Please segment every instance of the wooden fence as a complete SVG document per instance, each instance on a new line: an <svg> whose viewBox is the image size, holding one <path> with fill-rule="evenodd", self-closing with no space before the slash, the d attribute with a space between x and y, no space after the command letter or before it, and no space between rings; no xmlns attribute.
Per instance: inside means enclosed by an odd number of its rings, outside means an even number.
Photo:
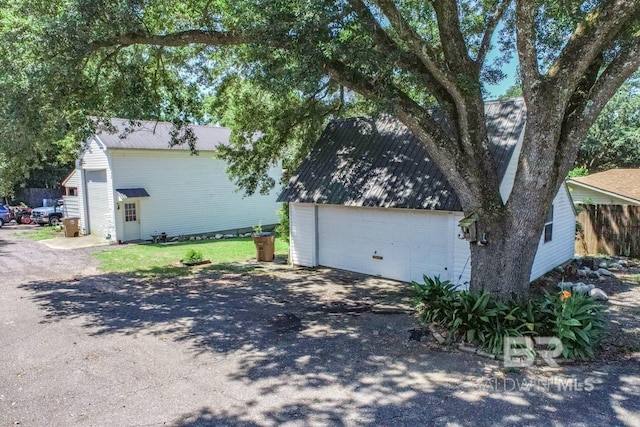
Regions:
<svg viewBox="0 0 640 427"><path fill-rule="evenodd" d="M591 255L604 254L640 258L640 206L606 205L583 205L577 219L579 224L575 247L576 253L583 255Z"/></svg>
<svg viewBox="0 0 640 427"><path fill-rule="evenodd" d="M43 199L60 199L62 196L62 189L34 188L24 188L19 190L14 198L16 203L21 202L27 203L26 204L31 207L39 207L43 206Z"/></svg>

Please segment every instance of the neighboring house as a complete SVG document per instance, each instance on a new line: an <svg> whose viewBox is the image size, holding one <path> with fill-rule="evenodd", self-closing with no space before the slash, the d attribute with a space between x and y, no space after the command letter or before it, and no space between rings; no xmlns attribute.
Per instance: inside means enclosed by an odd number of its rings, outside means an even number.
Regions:
<svg viewBox="0 0 640 427"><path fill-rule="evenodd" d="M621 205L631 205L640 206L640 169L612 169L607 171L592 174L587 176L568 179L567 184L571 192L572 198L575 203L586 204Z"/></svg>
<svg viewBox="0 0 640 427"><path fill-rule="evenodd" d="M585 255L594 255L603 254L633 257L640 257L640 169L613 169L582 177L578 177L567 180L574 203L581 205L578 221L580 226L575 248L577 253Z"/></svg>
<svg viewBox="0 0 640 427"><path fill-rule="evenodd" d="M113 119L112 123L118 131L114 133L102 132L88 139L78 160L76 169L64 182L69 216L79 215L81 232L97 235L116 242L134 241L165 233L169 236L205 234L217 232L247 230L259 223L269 225L278 224L276 194L244 196L229 179L225 171L226 162L213 158L215 147L229 142L230 129L218 127L194 126L193 130L197 139L196 145L199 155L191 155L188 145L170 146L172 124L160 122L143 122L133 127L128 120ZM273 167L269 174L278 182L281 174L281 167Z"/></svg>
<svg viewBox="0 0 640 427"><path fill-rule="evenodd" d="M405 126L389 116L376 119L358 118L331 122L278 200L290 203L291 262L305 266L321 265L406 281L421 281L423 275L436 276L462 286L470 280L470 243L457 237L460 232L458 224L463 218L460 203L455 193L422 145ZM486 103L491 150L501 181L501 194L506 201L512 188L525 125L525 108L521 99ZM541 236L531 276L532 280L574 256L575 215L567 188L563 185L554 199L552 212Z"/></svg>

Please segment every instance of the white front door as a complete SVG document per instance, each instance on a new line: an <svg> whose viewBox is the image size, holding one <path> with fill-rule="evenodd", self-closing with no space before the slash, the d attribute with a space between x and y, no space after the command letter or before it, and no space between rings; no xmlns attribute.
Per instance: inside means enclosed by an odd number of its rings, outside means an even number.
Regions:
<svg viewBox="0 0 640 427"><path fill-rule="evenodd" d="M123 241L131 241L141 239L140 227L139 202L127 200L128 201L123 202L121 211L123 216L124 232L124 236Z"/></svg>

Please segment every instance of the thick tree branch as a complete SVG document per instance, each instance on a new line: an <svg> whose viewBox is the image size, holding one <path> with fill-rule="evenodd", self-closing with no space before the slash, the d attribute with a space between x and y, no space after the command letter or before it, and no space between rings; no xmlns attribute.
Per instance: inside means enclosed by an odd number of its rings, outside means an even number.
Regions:
<svg viewBox="0 0 640 427"><path fill-rule="evenodd" d="M594 81L589 90L573 107L572 114L568 115L563 123L557 155L561 162L561 172L563 173L570 169L575 154L582 143L592 125L598 117L602 110L620 87L630 76L640 68L640 33L636 33L634 42L623 48Z"/></svg>
<svg viewBox="0 0 640 427"><path fill-rule="evenodd" d="M376 42L377 46L383 53L392 54L398 57L398 65L420 77L425 86L441 105L454 104L454 101L447 89L443 87L441 83L424 62L420 50L416 50L408 52L389 36L376 19L367 5L361 0L353 0L352 5L360 17L372 27L371 34ZM425 43L424 46L425 49L430 49Z"/></svg>
<svg viewBox="0 0 640 427"><path fill-rule="evenodd" d="M402 16L400 12L392 1L388 0L376 0L376 2L396 33L409 47L418 57L427 69L437 81L450 95L455 100L457 105L462 99L462 96L455 84L440 67L436 62L436 58L430 46L415 32L411 26Z"/></svg>
<svg viewBox="0 0 640 427"><path fill-rule="evenodd" d="M549 69L548 76L553 80L551 84L555 86L559 85L566 88L572 88L580 78L590 67L592 62L597 60L601 53L612 40L640 15L640 0L606 0L587 15L584 20L580 23L555 64Z"/></svg>
<svg viewBox="0 0 640 427"><path fill-rule="evenodd" d="M488 191L497 191L499 185L495 168L486 169L486 164L474 156L461 150L456 138L445 131L442 125L436 122L432 114L424 109L403 92L391 84L379 81L372 81L339 61L331 61L325 64L326 71L332 79L372 100L393 99L394 114L400 121L404 123L425 146L430 155L438 166L443 172L454 189L464 208L476 207L485 202L489 203L499 198L499 194L488 194ZM477 177L482 177L482 182L478 181Z"/></svg>
<svg viewBox="0 0 640 427"><path fill-rule="evenodd" d="M510 4L514 1L512 0L503 0L498 6L493 14L487 22L487 27L485 31L480 45L478 54L475 61L479 70L481 69L484 63L486 56L490 49L490 43L496 28Z"/></svg>
<svg viewBox="0 0 640 427"><path fill-rule="evenodd" d="M537 55L537 50L535 44L536 37L535 24L535 16L536 14L535 3L529 0L516 0L516 26L517 48L521 73L523 92L525 99L533 99L535 89L534 85L538 82L540 78Z"/></svg>
<svg viewBox="0 0 640 427"><path fill-rule="evenodd" d="M130 33L124 34L108 39L99 41L95 41L90 44L90 49L94 51L104 47L119 46L125 47L137 44L162 46L171 47L184 46L194 44L204 44L214 46L228 46L253 43L260 41L265 43L265 40L261 40L256 37L251 37L245 34L234 32L224 32L200 30L189 30L163 35L159 35L139 33Z"/></svg>
<svg viewBox="0 0 640 427"><path fill-rule="evenodd" d="M439 30L441 44L442 44L446 62L449 70L457 74L466 76L471 71L476 69L474 61L470 58L464 36L460 26L460 15L457 3L457 0L437 0L432 3L435 11Z"/></svg>
<svg viewBox="0 0 640 427"><path fill-rule="evenodd" d="M454 78L448 74L448 71L441 68L430 54L427 45L405 20L393 2L389 0L375 0L391 24L397 34L404 40L420 59L427 69L437 81L449 94L455 105L456 114L453 118L455 122L451 124L456 126L456 130L460 137L460 141L468 152L473 152L474 148L470 134L470 121L468 108L464 93L458 87Z"/></svg>

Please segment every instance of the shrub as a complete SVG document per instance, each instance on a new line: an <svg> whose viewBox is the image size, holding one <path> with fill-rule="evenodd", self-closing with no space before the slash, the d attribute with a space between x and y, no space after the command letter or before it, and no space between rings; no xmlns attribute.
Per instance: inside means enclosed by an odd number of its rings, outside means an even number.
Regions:
<svg viewBox="0 0 640 427"><path fill-rule="evenodd" d="M448 281L441 282L438 276L431 278L423 275L424 284L412 282L412 286L416 295L413 302L419 314L419 320L424 323L444 323L448 321L454 308L453 305L455 299L456 287Z"/></svg>
<svg viewBox="0 0 640 427"><path fill-rule="evenodd" d="M204 257L202 252L194 249L189 249L186 253L183 262L188 263L194 263L203 261Z"/></svg>
<svg viewBox="0 0 640 427"><path fill-rule="evenodd" d="M287 244L290 240L289 219L289 203L283 203L281 209L277 211L279 216L280 222L276 228L277 233L279 238L287 242Z"/></svg>
<svg viewBox="0 0 640 427"><path fill-rule="evenodd" d="M502 354L504 350L504 337L539 336L555 336L563 343L563 354L564 358L581 359L594 357L593 347L598 343L604 324L602 317L603 306L597 303L585 294L572 295L566 291L558 294L545 294L542 299L532 299L526 304L506 303L493 299L488 292L477 293L469 291L458 291L455 286L448 281L441 282L439 277L431 278L424 276L424 284L413 282L412 286L416 294L414 304L418 312L419 321L423 323L438 323L447 329L453 338L463 340L493 354Z"/></svg>
<svg viewBox="0 0 640 427"><path fill-rule="evenodd" d="M588 359L594 357L594 347L599 343L604 326L603 312L605 307L591 298L587 294L581 293L572 294L566 290L556 294L545 294L541 307L541 314L543 318L541 335L557 337L562 343L562 357L573 359Z"/></svg>

